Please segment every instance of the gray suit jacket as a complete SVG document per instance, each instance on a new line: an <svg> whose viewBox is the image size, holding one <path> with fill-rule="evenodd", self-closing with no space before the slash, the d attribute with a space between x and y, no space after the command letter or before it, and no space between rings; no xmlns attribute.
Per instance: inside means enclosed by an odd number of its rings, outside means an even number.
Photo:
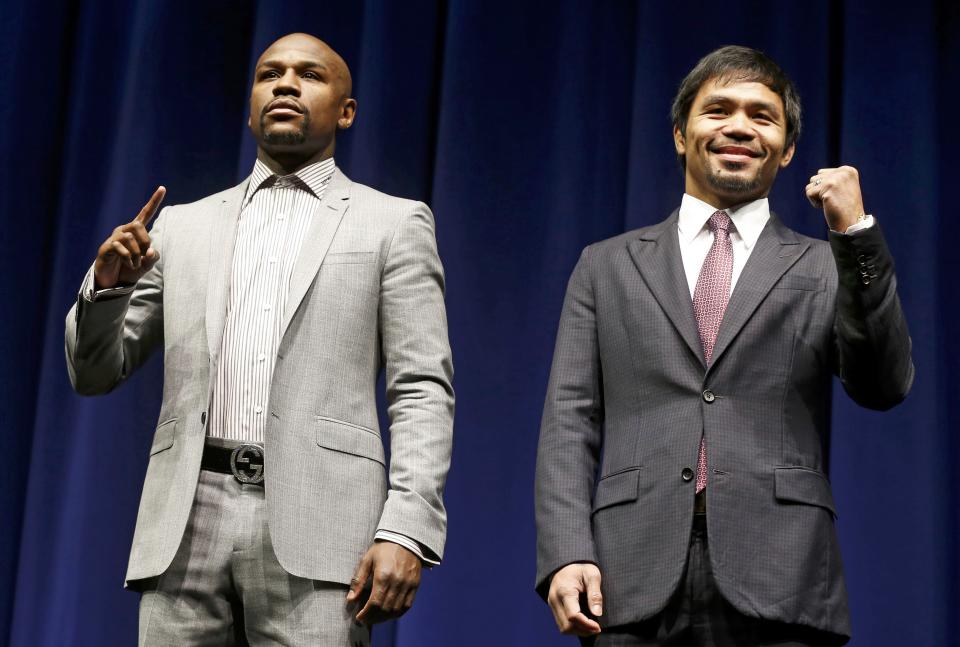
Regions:
<svg viewBox="0 0 960 647"><path fill-rule="evenodd" d="M439 559L443 553L446 525L442 493L451 455L454 397L443 293L444 277L436 247L433 216L425 204L391 197L350 181L338 169L315 213L293 272L269 400L269 418L265 433L265 490L270 531L279 563L292 575L347 584L378 529L394 531L414 539ZM206 413L219 360L237 221L247 182L192 204L164 208L150 234L161 259L127 297L91 302L81 297L66 318L66 350L71 382L81 394L106 393L122 382L158 348L164 349L163 399L144 485L126 580L157 576L169 566L180 543L194 498L206 428ZM385 368L391 449L389 484L375 402L375 387L380 368Z"/></svg>
<svg viewBox="0 0 960 647"><path fill-rule="evenodd" d="M878 225L849 237L831 234L829 243L797 235L771 215L735 287L722 321L710 368L706 368L679 250L676 212L666 221L586 247L571 277L563 309L543 417L537 464L536 509L538 536L537 587L544 596L554 571L571 562L595 562L601 569L605 604L604 625L620 625L651 617L664 607L680 582L686 560L693 513L695 479L682 478L685 469L695 470L700 437L705 436L709 466L707 514L712 565L720 592L742 613L850 635L846 593L834 527L835 509L823 458L829 432L832 373L838 374L848 394L863 406L883 410L904 399L914 375L908 332L898 299L892 261Z"/></svg>

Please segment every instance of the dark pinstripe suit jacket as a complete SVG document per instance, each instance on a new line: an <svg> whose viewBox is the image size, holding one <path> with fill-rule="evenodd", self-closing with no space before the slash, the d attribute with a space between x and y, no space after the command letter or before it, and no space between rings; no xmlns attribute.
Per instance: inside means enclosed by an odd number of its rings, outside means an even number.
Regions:
<svg viewBox="0 0 960 647"><path fill-rule="evenodd" d="M907 327L897 295L893 263L878 225L850 236L830 235L829 243L801 236L771 216L730 297L709 368L705 364L680 255L675 211L666 221L586 247L573 273L563 308L541 428L536 481L536 517L538 533L537 589L545 595L553 572L566 564L585 560L601 567L607 626L647 619L664 607L679 584L684 568L693 513L695 481L682 478L685 468L695 469L700 436L704 433L709 456L708 517L710 551L716 582L726 599L745 615L801 624L849 636L850 631L845 586L834 527L835 508L824 464L824 449L829 432L832 374L838 374L849 396L865 407L884 410L900 402L910 389L914 373Z"/></svg>

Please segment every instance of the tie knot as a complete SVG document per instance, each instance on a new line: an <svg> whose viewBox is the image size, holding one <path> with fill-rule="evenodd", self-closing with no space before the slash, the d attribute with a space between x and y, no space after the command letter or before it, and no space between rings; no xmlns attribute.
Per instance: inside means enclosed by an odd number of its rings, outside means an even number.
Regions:
<svg viewBox="0 0 960 647"><path fill-rule="evenodd" d="M729 231L731 220L728 214L722 210L718 210L711 215L708 221L708 226L711 231L715 233L719 230L727 234Z"/></svg>

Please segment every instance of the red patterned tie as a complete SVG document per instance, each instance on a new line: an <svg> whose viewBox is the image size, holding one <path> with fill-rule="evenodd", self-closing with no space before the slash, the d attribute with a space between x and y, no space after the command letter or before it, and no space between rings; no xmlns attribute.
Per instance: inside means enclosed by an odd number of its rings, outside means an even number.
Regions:
<svg viewBox="0 0 960 647"><path fill-rule="evenodd" d="M733 255L732 244L729 237L730 218L725 211L720 210L712 214L707 223L709 228L714 234L714 241L704 261L694 290L693 305L696 319L707 365L709 365L722 318L729 299L733 265ZM707 480L707 460L704 440L701 438L696 475L696 492L699 493L705 489Z"/></svg>

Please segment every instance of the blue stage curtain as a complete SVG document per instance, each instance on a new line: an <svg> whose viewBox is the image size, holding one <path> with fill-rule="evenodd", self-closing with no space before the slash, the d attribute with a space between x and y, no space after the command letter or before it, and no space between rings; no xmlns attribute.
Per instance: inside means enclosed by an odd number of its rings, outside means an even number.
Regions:
<svg viewBox="0 0 960 647"><path fill-rule="evenodd" d="M439 246L448 274L448 303L458 399L454 459L446 496L451 519L445 564L426 574L415 607L403 620L374 633L377 647L564 645L547 608L534 594L533 472L540 413L566 279L581 249L590 242L662 219L679 203L683 187L672 145L668 106L679 81L701 55L720 45L738 42L765 50L796 80L805 104L805 132L792 165L778 179L770 203L791 227L824 238L824 219L803 198L804 182L817 168L847 163L861 170L866 206L882 223L897 262L900 290L913 338L917 379L908 401L888 414L862 411L838 391L834 400L831 471L839 512L838 527L849 584L856 647L931 647L957 644L960 633L960 467L960 346L957 335L960 224L950 192L960 170L960 130L952 117L960 104L960 10L947 0L900 3L836 2L775 3L738 0L706 6L699 2L461 0L390 2L142 0L5 0L0 6L0 185L2 318L0 507L0 640L16 647L134 644L137 597L121 588L161 388L160 357L106 398L82 399L69 388L63 354L63 320L99 244L114 226L130 219L160 182L169 188L167 204L187 202L234 184L249 172L256 149L245 127L252 63L274 37L303 30L324 37L352 66L360 109L355 127L340 138L336 161L356 181L430 203L437 216Z"/></svg>

